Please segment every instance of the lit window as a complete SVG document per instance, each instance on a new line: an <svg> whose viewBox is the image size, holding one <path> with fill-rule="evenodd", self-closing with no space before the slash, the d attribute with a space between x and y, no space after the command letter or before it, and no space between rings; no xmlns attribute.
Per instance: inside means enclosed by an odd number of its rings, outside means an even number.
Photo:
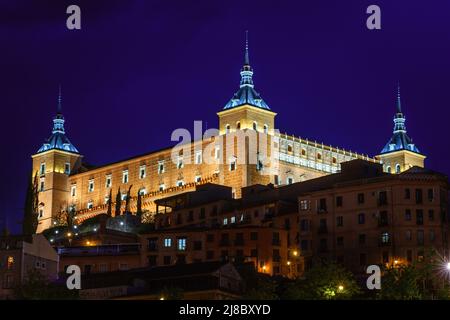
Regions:
<svg viewBox="0 0 450 320"><path fill-rule="evenodd" d="M216 146L215 149L215 159L220 159L220 146Z"/></svg>
<svg viewBox="0 0 450 320"><path fill-rule="evenodd" d="M202 182L201 181L201 176L199 175L198 174L195 178L195 182L198 183Z"/></svg>
<svg viewBox="0 0 450 320"><path fill-rule="evenodd" d="M88 187L88 192L93 192L94 190L94 180L89 180Z"/></svg>
<svg viewBox="0 0 450 320"><path fill-rule="evenodd" d="M387 174L388 173L391 173L391 168L389 165L386 169Z"/></svg>
<svg viewBox="0 0 450 320"><path fill-rule="evenodd" d="M112 177L110 174L106 176L105 185L106 188L111 188L112 184Z"/></svg>
<svg viewBox="0 0 450 320"><path fill-rule="evenodd" d="M337 161L336 157L333 157L332 159L332 163L335 164L337 163Z"/></svg>
<svg viewBox="0 0 450 320"><path fill-rule="evenodd" d="M236 159L234 158L233 157L230 161L230 165L229 170L231 171L235 171L236 169Z"/></svg>
<svg viewBox="0 0 450 320"><path fill-rule="evenodd" d="M109 196L105 196L104 201L104 202L106 205L109 201Z"/></svg>
<svg viewBox="0 0 450 320"><path fill-rule="evenodd" d="M310 204L309 200L301 200L300 203L300 210L305 211L310 209Z"/></svg>
<svg viewBox="0 0 450 320"><path fill-rule="evenodd" d="M121 196L121 200L124 201L127 199L127 194L126 193L122 193Z"/></svg>
<svg viewBox="0 0 450 320"><path fill-rule="evenodd" d="M177 168L180 169L184 167L183 159L180 155L180 157L178 157L177 164Z"/></svg>
<svg viewBox="0 0 450 320"><path fill-rule="evenodd" d="M235 218L234 216L230 218L230 222L231 224L236 223L236 216Z"/></svg>
<svg viewBox="0 0 450 320"><path fill-rule="evenodd" d="M68 175L70 174L70 163L66 162L65 165L64 173Z"/></svg>
<svg viewBox="0 0 450 320"><path fill-rule="evenodd" d="M41 163L40 166L40 175L44 175L46 170L46 167L45 163Z"/></svg>
<svg viewBox="0 0 450 320"><path fill-rule="evenodd" d="M159 191L161 191L165 190L165 184L160 184L159 187Z"/></svg>
<svg viewBox="0 0 450 320"><path fill-rule="evenodd" d="M74 197L76 196L76 185L72 185L71 188L71 196Z"/></svg>
<svg viewBox="0 0 450 320"><path fill-rule="evenodd" d="M178 188L179 187L180 187L184 185L184 181L182 180L178 180L176 184Z"/></svg>
<svg viewBox="0 0 450 320"><path fill-rule="evenodd" d="M7 259L7 269L10 270L14 267L14 257L12 256L8 256Z"/></svg>
<svg viewBox="0 0 450 320"><path fill-rule="evenodd" d="M399 164L396 164L395 171L397 174L401 172L401 168Z"/></svg>
<svg viewBox="0 0 450 320"><path fill-rule="evenodd" d="M128 170L123 170L122 179L122 183L127 184L128 182L129 175Z"/></svg>
<svg viewBox="0 0 450 320"><path fill-rule="evenodd" d="M202 155L201 151L197 151L195 155L195 164L201 164L202 162Z"/></svg>
<svg viewBox="0 0 450 320"><path fill-rule="evenodd" d="M40 192L43 192L45 189L45 180L43 179L41 179L40 184L40 188L39 186Z"/></svg>
<svg viewBox="0 0 450 320"><path fill-rule="evenodd" d="M164 173L165 169L164 165L164 161L159 161L158 164L158 174L160 174Z"/></svg>
<svg viewBox="0 0 450 320"><path fill-rule="evenodd" d="M389 233L387 232L385 232L381 234L381 242L384 243L389 243Z"/></svg>
<svg viewBox="0 0 450 320"><path fill-rule="evenodd" d="M171 247L172 245L172 239L170 238L165 238L164 241L164 247Z"/></svg>
<svg viewBox="0 0 450 320"><path fill-rule="evenodd" d="M92 209L93 207L93 201L91 200L89 201L88 201L87 205L87 209Z"/></svg>
<svg viewBox="0 0 450 320"><path fill-rule="evenodd" d="M178 238L178 250L181 251L185 251L186 249L186 238Z"/></svg>
<svg viewBox="0 0 450 320"><path fill-rule="evenodd" d="M228 223L228 218L224 218L223 221L223 225L227 225Z"/></svg>
<svg viewBox="0 0 450 320"><path fill-rule="evenodd" d="M145 188L141 188L139 191L139 194L142 196L147 194L145 193L147 193Z"/></svg>
<svg viewBox="0 0 450 320"><path fill-rule="evenodd" d="M139 177L140 179L144 179L146 176L146 167L145 165L141 165L139 171Z"/></svg>

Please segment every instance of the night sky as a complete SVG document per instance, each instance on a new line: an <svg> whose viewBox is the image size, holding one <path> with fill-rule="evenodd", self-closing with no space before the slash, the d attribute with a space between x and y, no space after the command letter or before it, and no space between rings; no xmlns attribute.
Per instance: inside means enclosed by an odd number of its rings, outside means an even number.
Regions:
<svg viewBox="0 0 450 320"><path fill-rule="evenodd" d="M408 133L427 158L426 167L448 174L450 170L449 126L450 80L450 2L446 0L424 1L329 1L319 0L273 1L187 0L133 1L48 1L0 0L0 71L1 143L0 224L6 221L12 231L19 231L28 174L31 169L31 157L50 134L57 103L58 84L62 85L63 109L68 137L91 164L103 164L171 145L170 136L175 127L193 129L193 120L207 121L209 127L217 127L217 114L238 88L243 56L245 30L249 30L250 62L254 70L255 87L277 115L276 124L280 131L373 156L380 151L392 134L397 81L401 86L403 111L406 117ZM71 4L80 5L82 13L82 30L74 31L66 29L66 7ZM381 7L382 30L371 31L366 28L366 7L374 3Z"/></svg>

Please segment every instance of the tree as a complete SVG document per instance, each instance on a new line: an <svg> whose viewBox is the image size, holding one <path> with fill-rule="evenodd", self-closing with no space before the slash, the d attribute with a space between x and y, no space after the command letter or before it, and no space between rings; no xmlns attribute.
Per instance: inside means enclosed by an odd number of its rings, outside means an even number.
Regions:
<svg viewBox="0 0 450 320"><path fill-rule="evenodd" d="M46 276L37 269L32 268L27 271L26 275L20 285L19 285L14 288L14 292L17 299L24 300L47 300L78 299L78 290L70 290L65 286L58 285L50 283Z"/></svg>
<svg viewBox="0 0 450 320"><path fill-rule="evenodd" d="M74 205L69 205L66 211L66 221L68 229L69 230L73 230L75 215L76 215L76 211Z"/></svg>
<svg viewBox="0 0 450 320"><path fill-rule="evenodd" d="M305 273L305 279L298 279L294 282L288 285L283 298L290 299L303 299L307 300L332 299L349 299L359 294L360 293L360 289L355 280L353 274L341 266L333 262L329 263L325 263L314 267Z"/></svg>
<svg viewBox="0 0 450 320"><path fill-rule="evenodd" d="M136 214L140 219L141 221L142 213L143 213L142 210L142 196L140 192L138 190L137 201L137 209Z"/></svg>
<svg viewBox="0 0 450 320"><path fill-rule="evenodd" d="M112 190L110 190L110 191L107 204L107 215L111 217L112 217Z"/></svg>
<svg viewBox="0 0 450 320"><path fill-rule="evenodd" d="M121 213L121 201L122 203L120 187L119 188L116 196L115 209L115 216L119 216Z"/></svg>
<svg viewBox="0 0 450 320"><path fill-rule="evenodd" d="M23 234L29 236L36 233L37 228L38 224L38 176L37 171L33 179L29 181L25 200L24 213L24 217L23 221L22 230Z"/></svg>
<svg viewBox="0 0 450 320"><path fill-rule="evenodd" d="M131 185L128 190L127 193L126 197L125 210L125 214L126 214L130 212L130 207L131 193L130 195L131 191L132 185Z"/></svg>
<svg viewBox="0 0 450 320"><path fill-rule="evenodd" d="M421 273L414 265L393 265L385 268L381 280L382 285L378 297L379 299L392 300L406 300L421 299L422 295L419 283L420 283Z"/></svg>
<svg viewBox="0 0 450 320"><path fill-rule="evenodd" d="M262 275L258 275L256 279L253 279L253 283L250 288L247 289L243 296L243 299L248 300L277 300L278 296L276 292L277 288L277 284L275 280L269 277Z"/></svg>

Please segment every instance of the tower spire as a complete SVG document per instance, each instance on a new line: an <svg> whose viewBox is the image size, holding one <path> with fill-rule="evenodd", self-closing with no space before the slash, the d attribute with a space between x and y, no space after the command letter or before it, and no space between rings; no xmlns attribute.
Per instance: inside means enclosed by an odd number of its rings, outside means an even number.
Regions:
<svg viewBox="0 0 450 320"><path fill-rule="evenodd" d="M401 108L401 101L400 88L400 84L398 81L397 90L397 100L396 109L397 113L402 113Z"/></svg>
<svg viewBox="0 0 450 320"><path fill-rule="evenodd" d="M250 65L249 60L249 54L248 37L248 30L246 30L246 35L245 48L244 65Z"/></svg>
<svg viewBox="0 0 450 320"><path fill-rule="evenodd" d="M62 97L61 88L61 84L59 84L58 99L57 110L57 114L61 114L62 112Z"/></svg>

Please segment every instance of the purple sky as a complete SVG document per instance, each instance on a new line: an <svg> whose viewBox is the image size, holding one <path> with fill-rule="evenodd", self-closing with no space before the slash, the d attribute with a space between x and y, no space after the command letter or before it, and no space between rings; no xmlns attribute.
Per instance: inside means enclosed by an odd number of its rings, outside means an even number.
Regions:
<svg viewBox="0 0 450 320"><path fill-rule="evenodd" d="M49 135L56 108L58 84L62 84L64 112L68 137L91 164L102 164L171 145L170 136L173 129L183 127L192 130L194 120L208 121L208 127L217 126L216 114L238 89L240 68L243 61L244 31L249 29L250 61L254 69L255 87L273 110L278 113L276 124L281 131L374 156L379 152L392 133L397 81L401 83L402 105L409 134L422 152L427 155L426 166L448 174L450 154L449 142L450 62L450 1L436 0L431 4L404 0L388 1L260 1L169 0L151 1L37 1L11 0L0 2L0 94L2 143L0 200L0 225L8 218L9 227L19 231L27 176L31 168L31 156ZM82 9L82 31L71 31L65 28L66 7L77 3ZM365 27L366 7L377 3L382 9L382 30L370 31Z"/></svg>

